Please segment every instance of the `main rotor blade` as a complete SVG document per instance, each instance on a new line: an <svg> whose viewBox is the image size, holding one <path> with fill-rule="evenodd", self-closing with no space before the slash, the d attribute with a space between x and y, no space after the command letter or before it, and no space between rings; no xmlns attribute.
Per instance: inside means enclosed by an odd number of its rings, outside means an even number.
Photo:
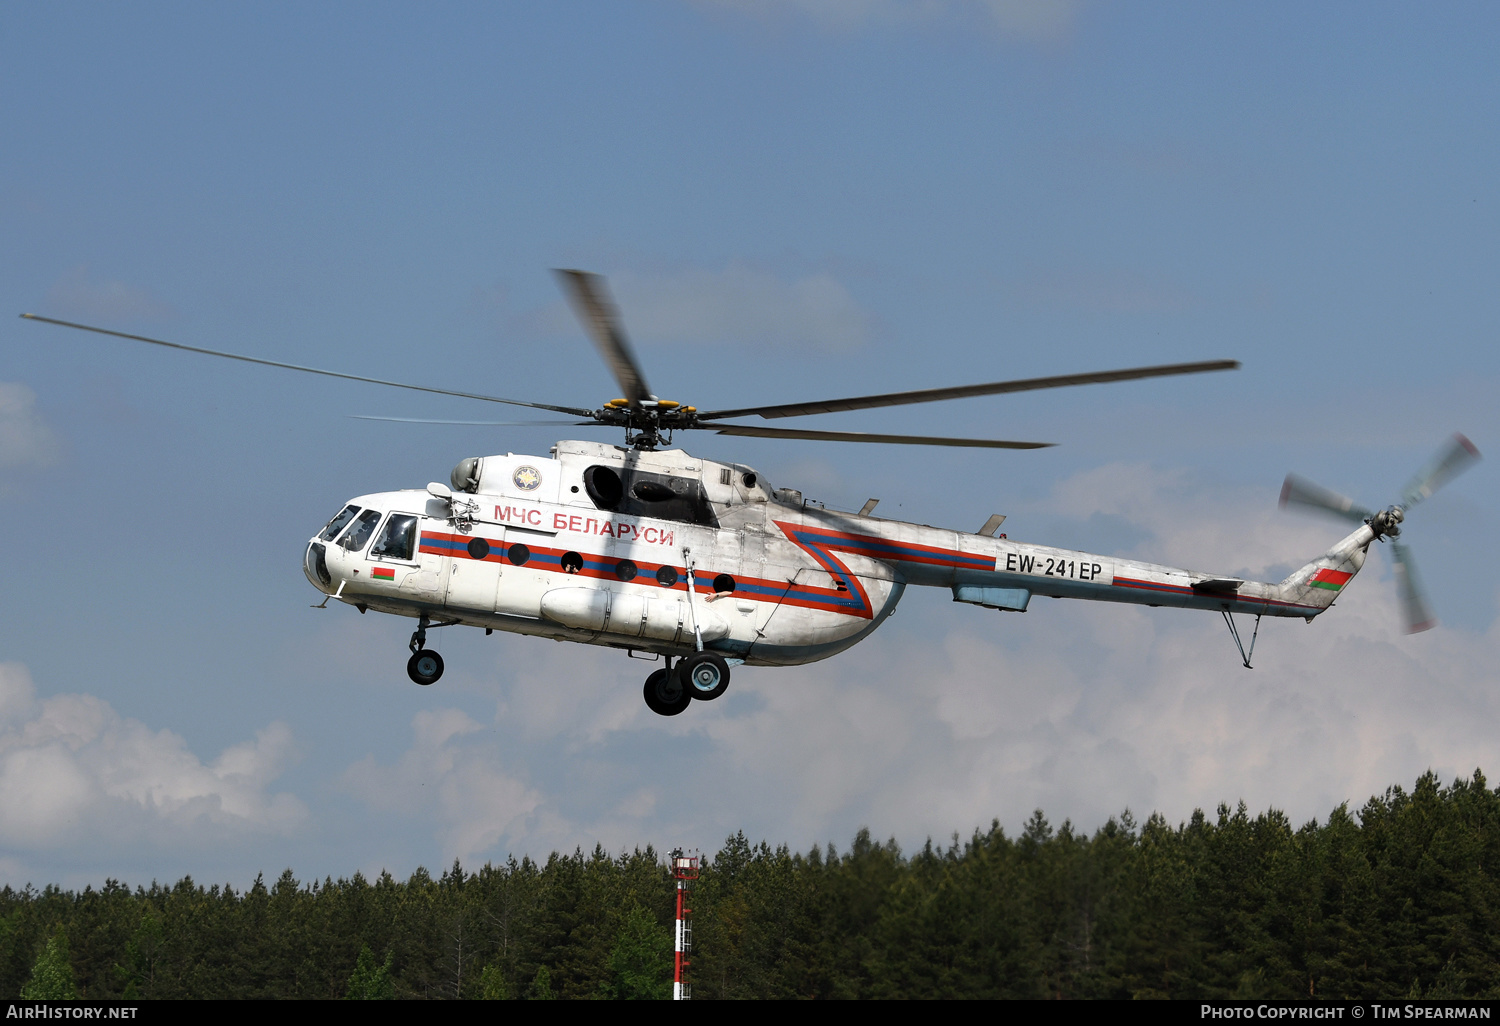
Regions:
<svg viewBox="0 0 1500 1026"><path fill-rule="evenodd" d="M625 335L617 311L610 298L602 277L588 272L570 269L556 269L556 273L577 315L617 381L625 398L636 404L643 400L654 398Z"/></svg>
<svg viewBox="0 0 1500 1026"><path fill-rule="evenodd" d="M1301 505L1326 511L1353 522L1362 522L1374 515L1372 511L1360 507L1348 498L1294 474L1288 474L1281 491L1280 506L1285 509L1288 505Z"/></svg>
<svg viewBox="0 0 1500 1026"><path fill-rule="evenodd" d="M595 421L581 421L549 420L515 421L457 420L397 417L370 415L348 415L350 419L415 424L469 426L519 426L523 427L542 426L579 426L596 427L607 426Z"/></svg>
<svg viewBox="0 0 1500 1026"><path fill-rule="evenodd" d="M1399 542L1392 541L1391 552L1397 585L1407 633L1418 633L1436 626L1436 621L1429 607L1415 570L1408 548Z"/></svg>
<svg viewBox="0 0 1500 1026"><path fill-rule="evenodd" d="M1451 480L1466 470L1481 458L1479 452L1472 442L1461 434L1456 433L1434 457L1404 488L1400 500L1403 507L1408 509L1429 497Z"/></svg>
<svg viewBox="0 0 1500 1026"><path fill-rule="evenodd" d="M851 442L1016 449L1036 449L1056 445L1052 443L880 434L770 428L748 425L709 425L710 429L721 435Z"/></svg>
<svg viewBox="0 0 1500 1026"><path fill-rule="evenodd" d="M699 421L754 415L768 419L938 401L969 397L1091 384L1237 369L1240 365L1236 360L1214 361L1143 367L1111 371L1026 379L829 400L698 413Z"/></svg>
<svg viewBox="0 0 1500 1026"><path fill-rule="evenodd" d="M582 417L592 417L592 410L513 400L479 394L399 382L315 368L198 347L45 317L23 312L22 318L125 339L139 341L179 350L342 379L478 400L539 409Z"/></svg>

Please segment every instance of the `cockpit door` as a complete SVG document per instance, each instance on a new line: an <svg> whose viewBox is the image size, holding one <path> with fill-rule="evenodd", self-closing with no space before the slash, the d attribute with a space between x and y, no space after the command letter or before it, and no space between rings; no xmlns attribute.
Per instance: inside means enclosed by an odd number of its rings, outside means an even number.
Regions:
<svg viewBox="0 0 1500 1026"><path fill-rule="evenodd" d="M409 576L400 589L419 601L441 607L445 600L451 561L447 539L452 527L446 518L446 506L434 499L427 502L426 514L418 520L418 544L416 557L419 565L418 572Z"/></svg>

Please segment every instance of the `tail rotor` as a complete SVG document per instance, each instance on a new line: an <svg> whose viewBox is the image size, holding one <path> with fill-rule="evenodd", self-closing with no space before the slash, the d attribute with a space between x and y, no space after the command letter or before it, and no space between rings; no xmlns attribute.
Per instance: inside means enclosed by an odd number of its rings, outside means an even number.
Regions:
<svg viewBox="0 0 1500 1026"><path fill-rule="evenodd" d="M1285 480L1280 498L1280 505L1283 509L1290 505L1304 506L1327 512L1344 519L1358 523L1367 522L1374 513L1355 504L1353 500L1316 484L1295 474L1289 474Z"/></svg>
<svg viewBox="0 0 1500 1026"><path fill-rule="evenodd" d="M1345 520L1369 525L1378 540L1391 542L1391 557L1407 633L1418 633L1435 626L1436 622L1419 581L1409 548L1398 540L1407 511L1425 500L1480 459L1480 454L1471 441L1461 434L1455 434L1427 465L1410 480L1401 493L1399 502L1379 511L1368 510L1346 497L1293 474L1287 475L1280 497L1280 507L1296 506L1318 510Z"/></svg>
<svg viewBox="0 0 1500 1026"><path fill-rule="evenodd" d="M1406 630L1408 634L1423 632L1435 626L1436 622L1419 581L1407 546L1393 539L1391 547L1391 557Z"/></svg>
<svg viewBox="0 0 1500 1026"><path fill-rule="evenodd" d="M1448 482L1469 468L1481 458L1479 452L1472 442L1462 434L1455 434L1448 443L1404 488L1401 497L1402 509L1409 509L1429 497Z"/></svg>

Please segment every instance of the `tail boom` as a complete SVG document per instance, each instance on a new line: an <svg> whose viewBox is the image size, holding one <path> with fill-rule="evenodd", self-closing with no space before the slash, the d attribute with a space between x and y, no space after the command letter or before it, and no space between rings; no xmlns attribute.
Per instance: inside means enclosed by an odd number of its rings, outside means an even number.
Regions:
<svg viewBox="0 0 1500 1026"><path fill-rule="evenodd" d="M1118 602L1269 616L1313 618L1328 608L1363 565L1376 532L1364 524L1324 554L1300 568L1279 583L1261 582L1091 554L1011 543L996 558L996 571L985 573L962 572L953 589L956 600L1005 609L1024 609L1030 595ZM1075 577L1072 567L1087 567L1086 573Z"/></svg>

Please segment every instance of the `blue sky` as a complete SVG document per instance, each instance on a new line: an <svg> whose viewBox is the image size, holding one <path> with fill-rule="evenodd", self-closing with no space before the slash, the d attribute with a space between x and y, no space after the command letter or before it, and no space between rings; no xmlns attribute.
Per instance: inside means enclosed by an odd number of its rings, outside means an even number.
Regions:
<svg viewBox="0 0 1500 1026"><path fill-rule="evenodd" d="M774 482L850 508L877 495L883 514L971 530L1003 511L1010 537L1272 577L1324 549L1340 528L1275 510L1288 469L1379 504L1455 429L1492 452L1497 425L1497 17L1491 6L882 2L660 3L605 5L10 5L1 10L0 306L316 366L570 405L597 405L615 388L563 305L547 268L576 265L608 275L655 392L708 409L1181 360L1240 358L1240 372L823 417L818 428L1056 440L1056 450L974 453L692 437L690 452L754 464ZM318 877L593 845L716 845L733 830L802 848L868 827L909 845L1000 820L1016 830L1034 806L1091 828L1125 807L1177 817L1239 797L1309 818L1432 768L1448 776L1495 765L1497 587L1483 535L1497 490L1485 463L1413 515L1408 534L1442 627L1402 637L1387 563L1378 560L1316 625L1268 624L1255 672L1240 669L1222 625L1205 614L1046 602L1022 616L954 606L945 593L909 593L895 619L843 658L795 670L742 670L725 699L662 722L639 701L640 664L579 646L450 630L437 640L449 674L430 690L405 680L406 622L313 603L297 564L305 540L351 495L442 480L463 456L547 450L557 428L417 427L352 420L350 414L487 419L473 404L151 350L14 319L0 322L0 509L12 536L0 617L0 882L249 878L287 866Z"/></svg>

